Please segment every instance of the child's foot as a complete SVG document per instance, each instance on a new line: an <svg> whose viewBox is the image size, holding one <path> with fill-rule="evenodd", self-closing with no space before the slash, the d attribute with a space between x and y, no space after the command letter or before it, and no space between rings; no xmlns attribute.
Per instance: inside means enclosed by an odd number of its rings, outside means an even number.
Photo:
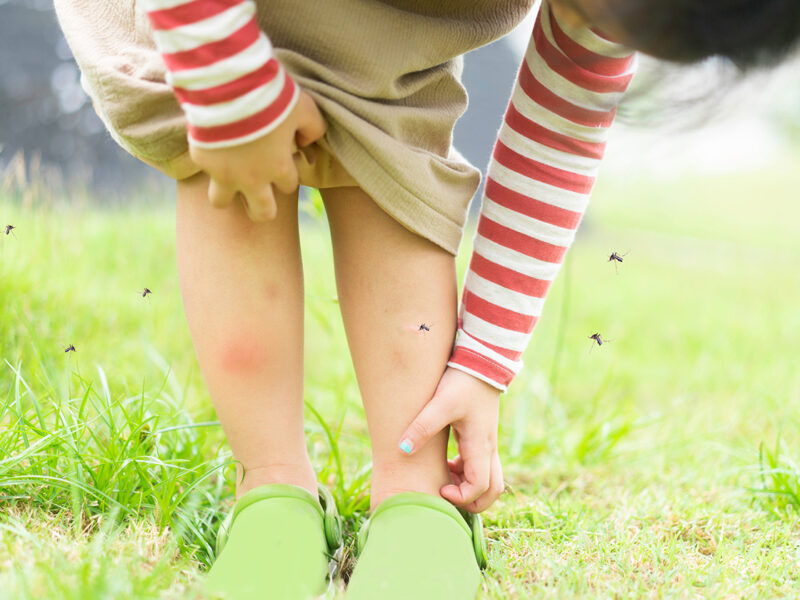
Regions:
<svg viewBox="0 0 800 600"><path fill-rule="evenodd" d="M341 542L341 530L334 503L326 490L320 487L320 500L302 487L285 484L268 484L250 490L239 498L230 517L220 529L217 547L217 558L208 574L205 589L212 594L220 594L231 600L261 600L265 598L288 600L313 598L325 592L329 558Z"/></svg>
<svg viewBox="0 0 800 600"><path fill-rule="evenodd" d="M416 600L471 600L475 598L480 582L480 567L485 566L485 552L479 519L471 517L469 524L456 507L442 498L418 492L405 492L390 497L380 503L360 531L358 539L359 557L347 588L347 599Z"/></svg>

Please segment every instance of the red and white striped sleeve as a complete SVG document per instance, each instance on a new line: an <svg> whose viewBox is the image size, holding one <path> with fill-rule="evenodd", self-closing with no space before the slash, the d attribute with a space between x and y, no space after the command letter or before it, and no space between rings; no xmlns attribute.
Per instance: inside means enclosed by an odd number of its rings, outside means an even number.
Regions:
<svg viewBox="0 0 800 600"><path fill-rule="evenodd" d="M293 108L300 90L273 55L271 44L258 25L254 0L144 0L156 46L163 56L167 70L167 79L187 117L189 142L195 146L209 148L231 146L247 142L264 135L276 127Z"/></svg>
<svg viewBox="0 0 800 600"><path fill-rule="evenodd" d="M636 60L630 49L610 41L587 27L571 28L559 22L544 0L491 158L471 261L463 289L456 342L448 365L466 372L503 391L522 367L521 357L541 313L545 297L558 272L586 208L604 151L607 131L614 118L617 105L632 79Z"/></svg>

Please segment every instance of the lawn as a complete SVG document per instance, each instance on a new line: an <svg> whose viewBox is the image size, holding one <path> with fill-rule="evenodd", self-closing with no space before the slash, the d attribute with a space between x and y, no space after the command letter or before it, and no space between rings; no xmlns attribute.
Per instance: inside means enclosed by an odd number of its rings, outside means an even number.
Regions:
<svg viewBox="0 0 800 600"><path fill-rule="evenodd" d="M525 356L526 369L502 400L500 443L508 490L485 515L491 562L483 584L483 598L796 598L800 577L800 455L800 237L799 173L790 160L764 172L664 181L601 179L591 208ZM105 209L40 190L7 190L0 195L0 224L17 227L0 239L0 584L3 598L193 598L199 577L211 559L216 525L232 503L234 467L202 382L181 308L174 257L172 198L132 198L129 207ZM369 456L366 426L338 312L327 231L321 218L309 218L302 229L307 288L307 439L319 477L331 487L345 520L349 544L367 508ZM340 570L346 573L353 560L348 547ZM597 347L588 336L599 332L608 343ZM608 262L612 251L625 256L622 263ZM468 253L462 247L461 272Z"/></svg>

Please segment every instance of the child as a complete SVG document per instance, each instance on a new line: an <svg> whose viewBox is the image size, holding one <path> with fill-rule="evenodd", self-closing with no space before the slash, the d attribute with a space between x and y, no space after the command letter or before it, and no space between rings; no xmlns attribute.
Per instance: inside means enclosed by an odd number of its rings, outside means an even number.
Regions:
<svg viewBox="0 0 800 600"><path fill-rule="evenodd" d="M738 61L784 50L798 33L798 12L790 0L739 2L728 12L722 0L551 0L542 6L495 148L458 321L454 257L479 173L451 151L452 126L467 104L459 79L461 54L506 34L526 13L533 1L426 2L422 0L151 0L143 1L56 0L59 19L83 73L83 83L112 135L131 153L178 180L177 246L182 295L196 353L222 426L240 466L233 520L220 533L220 553L208 577L208 587L234 598L305 598L324 590L328 554L340 543L333 502L317 484L304 444L302 406L303 288L297 226L297 182L321 188L331 229L339 299L368 422L373 454L371 517L359 535L359 559L348 588L349 598L471 598L477 591L482 554L479 521L470 515L486 509L504 489L496 444L499 396L522 366L520 358L586 206L616 106L633 76L633 47L678 61L722 53ZM454 429L460 456L446 461L448 425Z"/></svg>

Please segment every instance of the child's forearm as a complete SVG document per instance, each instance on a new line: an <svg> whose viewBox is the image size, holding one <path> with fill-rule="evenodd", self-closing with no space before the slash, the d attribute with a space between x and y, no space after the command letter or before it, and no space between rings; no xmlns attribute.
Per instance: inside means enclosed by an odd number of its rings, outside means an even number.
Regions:
<svg viewBox="0 0 800 600"><path fill-rule="evenodd" d="M503 391L522 367L521 356L528 343L551 284L572 241L587 204L604 151L607 131L613 120L617 104L632 78L635 60L630 51L595 34L587 28L566 31L552 15L544 1L491 160L472 258L463 291L458 336L449 365L468 372Z"/></svg>
<svg viewBox="0 0 800 600"><path fill-rule="evenodd" d="M255 3L251 0L143 0L153 31L155 43L162 54L168 71L167 78L187 117L189 141L193 146L211 148L230 146L250 141L269 132L282 122L297 102L298 88L273 55L270 42L258 26Z"/></svg>

